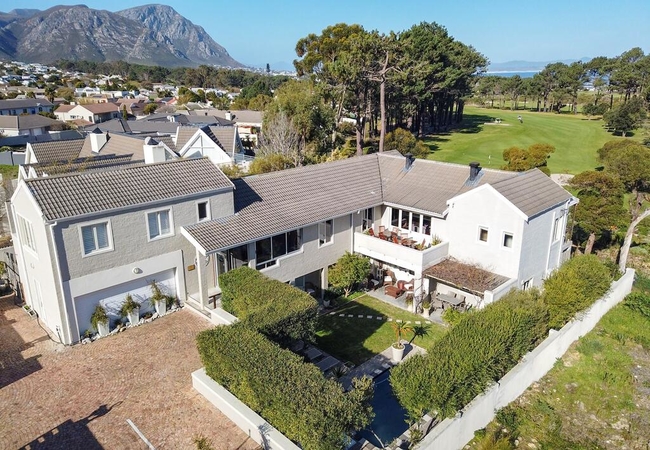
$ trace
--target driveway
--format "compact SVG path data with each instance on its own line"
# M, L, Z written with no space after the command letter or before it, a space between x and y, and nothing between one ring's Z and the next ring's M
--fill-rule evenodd
M257 445L216 409L192 389L190 373L202 366L194 343L197 333L209 327L210 323L187 309L171 314L147 324L89 344L66 347L53 341L37 322L9 300L0 300L0 449L148 449L144 443L126 422L129 418L156 449L196 449L193 439L199 436L207 436L215 449L257 449Z

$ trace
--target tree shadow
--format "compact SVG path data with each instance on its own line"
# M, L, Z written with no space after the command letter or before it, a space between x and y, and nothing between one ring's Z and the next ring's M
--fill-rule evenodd
M96 450L103 450L104 447L99 443L87 425L94 420L108 413L115 406L119 405L120 402L108 408L105 404L101 406L87 416L77 421L69 419L56 426L32 440L32 441L20 448L20 450L53 449L73 449Z

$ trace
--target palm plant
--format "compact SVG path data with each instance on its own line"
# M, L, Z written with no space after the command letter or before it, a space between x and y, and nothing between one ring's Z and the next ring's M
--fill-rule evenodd
M391 325L396 334L396 341L393 345L394 348L401 349L405 347L401 340L404 334L413 330L413 328L405 322L401 321L392 321Z
M413 342L416 337L424 337L428 336L429 332L429 326L425 325L416 325L416 326L412 328L413 336L409 342L410 345Z

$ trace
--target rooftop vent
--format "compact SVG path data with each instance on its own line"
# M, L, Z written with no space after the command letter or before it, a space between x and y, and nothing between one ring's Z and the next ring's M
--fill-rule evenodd
M405 155L405 161L404 172L409 171L413 164L415 158L413 156L410 152Z
M478 162L471 162L470 164L469 162L470 170L469 181L474 181L478 177L479 173L481 170L480 163Z

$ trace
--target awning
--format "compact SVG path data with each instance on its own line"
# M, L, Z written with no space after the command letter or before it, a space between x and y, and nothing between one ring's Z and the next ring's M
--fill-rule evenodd
M483 297L485 291L492 291L509 280L509 278L504 276L499 275L472 264L463 263L452 258L448 258L439 263L424 270L423 275L437 281L469 292Z

